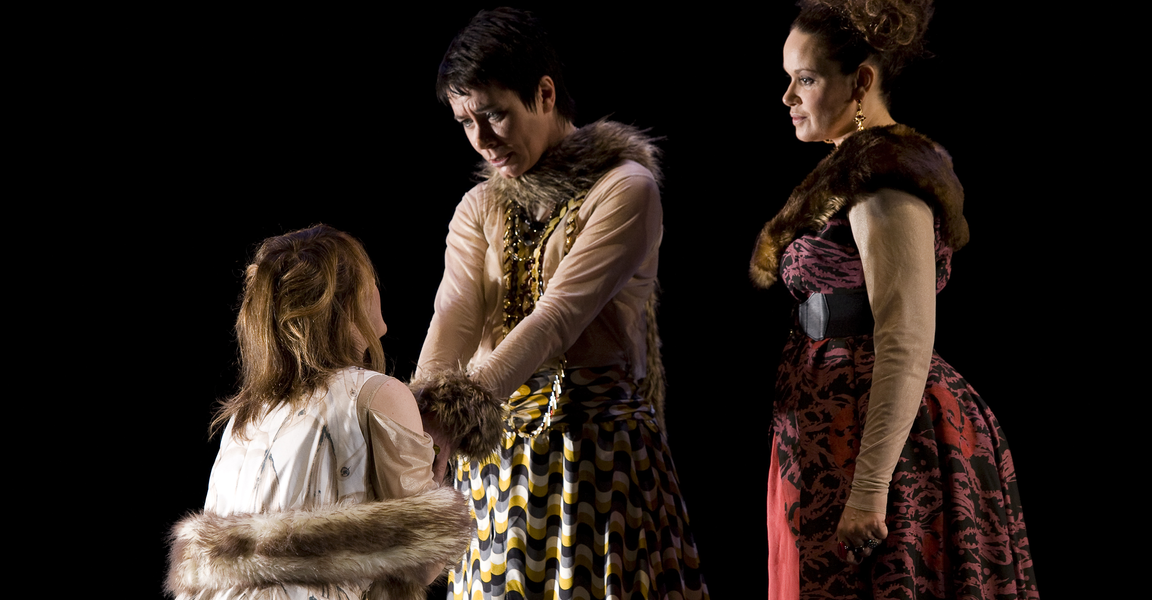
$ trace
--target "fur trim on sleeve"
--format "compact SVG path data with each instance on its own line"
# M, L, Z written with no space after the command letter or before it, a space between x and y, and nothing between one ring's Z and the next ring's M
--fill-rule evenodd
M503 400L495 397L492 392L469 379L462 370L430 372L409 383L422 413L431 411L435 413L446 434L459 441L457 451L470 459L481 459L487 457L500 446L504 434L505 406Z
M954 172L950 155L930 139L902 124L868 129L850 136L815 168L794 191L781 211L765 225L758 237L750 268L751 279L758 287L767 288L778 278L779 258L788 244L805 231L819 231L834 214L882 188L890 188L907 192L927 202L941 221L942 235L948 245L956 251L964 246L969 238L968 226L963 214L963 189Z
M166 590L171 595L196 595L235 587L255 589L281 584L318 586L343 582L371 580L373 584L367 598L403 600L425 598L423 580L430 566L456 561L466 550L473 530L465 499L452 488L441 488L424 494L401 499L355 504L342 504L318 509L224 516L201 512L184 518L173 527Z

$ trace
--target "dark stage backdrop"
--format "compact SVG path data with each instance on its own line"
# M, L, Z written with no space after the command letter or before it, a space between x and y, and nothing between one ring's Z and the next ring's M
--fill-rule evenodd
M197 8L145 16L146 26L119 26L97 45L101 101L111 118L99 128L132 150L98 158L119 194L157 208L144 226L101 222L103 234L120 241L113 259L130 268L134 294L118 296L134 351L148 424L129 451L162 457L163 466L121 481L127 493L150 488L130 509L142 597L158 593L164 571L165 531L183 513L201 507L218 442L206 434L213 406L236 389L236 353L232 330L243 268L257 241L323 221L362 239L380 273L390 366L399 378L411 375L429 321L442 267L446 226L478 160L448 110L433 97L435 70L450 39L478 9L429 5L384 12L319 8L277 9L259 13ZM787 2L773 8L674 11L625 7L540 8L565 59L581 125L606 115L663 137L665 234L661 254L661 331L669 383L668 434L709 586L717 599L762 597L765 587L764 498L772 385L790 309L783 290L754 291L745 272L756 234L829 147L798 142L781 99L786 83L779 54L793 12ZM1045 76L1032 55L1050 34L1044 24L972 3L942 2L928 37L936 57L909 71L905 89L894 92L893 115L949 148L966 191L972 243L955 257L953 281L939 297L937 347L980 391L1009 432L1041 587L1052 592L1068 578L1046 498L1065 490L1056 483L1064 451L1055 445L1050 397L1076 394L1078 379L1052 365L1062 336L1025 311L1029 300L1018 296L1058 279L1062 269L1037 249L1049 224L1038 211L1036 180L1060 165L1027 166L1018 159L1024 139L1032 153L1057 152L1062 141L1046 129L1059 107L1040 100ZM1081 300L1065 288L1051 301L1075 307Z

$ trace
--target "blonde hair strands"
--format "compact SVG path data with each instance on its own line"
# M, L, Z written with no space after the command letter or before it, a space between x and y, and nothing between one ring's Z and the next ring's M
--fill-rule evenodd
M264 240L246 271L244 294L235 329L240 350L241 382L239 393L224 402L212 423L213 432L234 418L233 435L243 438L246 426L283 403L297 404L310 398L335 371L356 365L382 372L385 366L383 350L371 322L373 287L377 281L375 271L361 243L349 235L323 224Z

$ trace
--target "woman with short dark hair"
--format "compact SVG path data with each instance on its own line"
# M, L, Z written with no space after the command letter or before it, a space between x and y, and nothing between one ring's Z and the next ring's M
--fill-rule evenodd
M440 67L436 89L483 160L482 182L464 195L449 226L444 277L436 297L435 312L419 361L418 377L424 379L465 366L467 378L508 399L508 433L499 449L488 459L456 462L456 486L470 497L478 531L470 550L452 574L448 589L455 598L708 598L661 420L662 374L654 316L658 251L662 235L658 150L644 134L632 127L603 120L578 129L559 62L540 23L528 13L509 9L480 12L453 40Z

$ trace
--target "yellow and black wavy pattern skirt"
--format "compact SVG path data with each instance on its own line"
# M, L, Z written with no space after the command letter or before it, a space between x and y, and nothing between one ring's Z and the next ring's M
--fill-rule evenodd
M675 469L650 404L637 396L636 385L621 368L567 369L552 427L529 441L518 436L506 438L502 449L488 461L456 464L456 487L470 496L478 531L466 556L450 575L449 592L457 599L697 599L708 598ZM548 401L552 371L538 373L508 400L525 433L535 430Z

